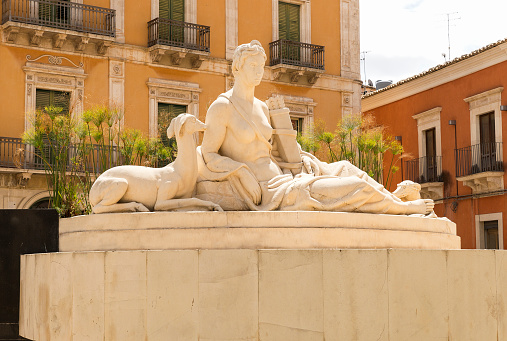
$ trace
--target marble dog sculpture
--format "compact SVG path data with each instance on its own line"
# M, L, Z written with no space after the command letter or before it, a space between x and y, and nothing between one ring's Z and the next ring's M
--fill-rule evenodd
M192 197L196 184L197 174L196 142L193 133L206 130L206 126L192 115L188 114L182 114L172 120L167 131L168 138L175 136L178 148L178 156L174 162L162 168L153 168L129 165L111 168L99 176L91 188L89 196L93 213L132 212L162 211L173 210L223 210L217 204Z

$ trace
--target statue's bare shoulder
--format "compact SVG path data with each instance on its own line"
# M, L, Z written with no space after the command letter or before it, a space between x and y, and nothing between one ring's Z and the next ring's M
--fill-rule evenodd
M226 97L220 96L209 106L206 116L206 124L212 124L217 121L223 124L229 121L229 118L232 111L232 107L230 102Z

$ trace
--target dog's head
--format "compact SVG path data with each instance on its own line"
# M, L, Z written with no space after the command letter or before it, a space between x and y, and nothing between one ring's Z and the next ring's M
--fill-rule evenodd
M173 136L180 137L187 134L192 134L199 131L203 131L206 129L206 125L200 121L194 116L188 113L184 113L171 120L171 122L167 130L167 135L170 140Z

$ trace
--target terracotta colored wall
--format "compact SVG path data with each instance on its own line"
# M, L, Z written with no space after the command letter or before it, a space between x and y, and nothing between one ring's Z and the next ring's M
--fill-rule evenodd
M470 146L471 142L470 125L470 112L468 104L463 99L502 86L507 89L507 61L478 72L409 97L375 109L368 112L374 115L378 122L388 127L388 131L395 136L402 135L405 153L411 155L406 159L418 158L418 147L417 122L411 116L436 107L442 107L441 116L442 168L448 175L444 188L444 197L456 196L455 166L454 151L454 127L447 124L449 120L457 120L457 148ZM466 197L457 198L458 205L455 213L451 208L451 204L455 199L446 199L435 208L438 215L447 217L457 223L458 233L462 238L462 248L475 248L475 215L502 212L506 212L507 201L504 195L491 196L493 197L473 199ZM462 196L471 194L471 189L458 182L458 194ZM502 121L503 137L507 136L507 118L502 113ZM504 92L501 105L507 105L507 97ZM401 182L401 173L396 175L394 183ZM504 245L507 245L507 233L504 233ZM506 160L507 155L504 147L503 159ZM504 175L504 184L507 179Z

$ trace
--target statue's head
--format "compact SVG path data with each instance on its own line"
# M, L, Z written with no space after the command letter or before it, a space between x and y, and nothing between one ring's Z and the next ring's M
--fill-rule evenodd
M238 73L244 65L246 59L250 57L256 56L260 56L263 62L265 62L267 58L265 52L265 51L260 42L256 40L252 40L250 43L246 44L239 45L235 50L233 57L232 68L232 74L236 77Z

